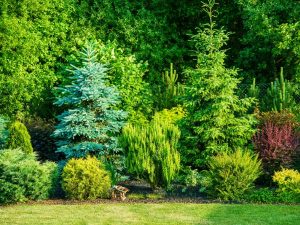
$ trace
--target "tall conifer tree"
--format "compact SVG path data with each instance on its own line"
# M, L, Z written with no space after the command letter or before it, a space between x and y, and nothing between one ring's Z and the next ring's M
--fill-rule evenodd
M196 47L197 59L197 63L196 68L185 71L188 79L185 100L185 107L188 113L183 123L183 147L182 160L197 167L202 167L210 156L220 152L229 151L246 145L251 138L254 132L252 128L254 121L253 116L246 113L253 102L251 98L240 99L235 92L240 81L237 77L238 70L234 68L225 68L226 51L222 50L229 38L229 34L222 29L217 29L213 20L214 14L213 6L215 5L215 0L209 0L207 4L204 4L204 9L208 14L210 21L203 29L199 29L197 34L193 38Z
M67 107L68 109L58 116L59 122L53 135L61 139L58 143L58 152L63 152L67 158L77 157L84 157L87 155L106 155L116 153L120 150L117 145L117 140L116 136L122 127L127 114L121 110L116 110L115 106L119 104L120 100L118 90L113 86L108 86L107 77L106 73L107 69L104 65L96 62L96 52L90 44L82 53L83 57L83 66L79 68L73 66L73 70L69 70L73 74L71 78L71 84L60 89L61 95L54 104Z

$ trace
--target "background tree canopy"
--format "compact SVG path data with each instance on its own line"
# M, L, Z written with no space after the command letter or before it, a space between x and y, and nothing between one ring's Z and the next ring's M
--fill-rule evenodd
M91 0L60 0L3 0L0 9L0 113L11 116L20 115L36 115L46 118L53 118L58 112L52 103L54 99L53 87L68 81L68 74L64 71L67 66L75 60L76 50L80 49L88 39L96 39L105 44L112 40L125 56L120 56L117 49L116 57L123 57L124 63L130 55L134 55L136 66L128 66L127 70L140 70L138 76L152 88L152 92L156 92L158 86L163 85L161 73L169 67L171 61L179 74L178 81L185 83L185 79L182 75L182 70L195 64L190 36L196 34L196 27L209 21L203 12L201 2L196 0L173 1L169 0L137 1L105 0L101 1ZM231 32L226 48L228 49L226 63L228 67L235 66L241 69L239 76L244 77L243 82L250 83L253 77L257 78L257 82L269 82L279 75L280 67L284 67L285 77L290 80L298 80L300 74L299 63L300 33L299 29L300 5L298 0L277 0L271 1L251 0L220 1L217 7L218 12L216 20L219 27L223 26L226 31ZM147 115L151 114L152 102L137 103L142 107L138 110ZM110 57L107 53L103 60L108 63L114 63ZM146 96L151 96L151 89L143 92ZM140 61L147 62L147 67L141 67ZM128 106L134 109L134 104L127 102ZM151 97L155 107L157 100L153 99L155 95Z

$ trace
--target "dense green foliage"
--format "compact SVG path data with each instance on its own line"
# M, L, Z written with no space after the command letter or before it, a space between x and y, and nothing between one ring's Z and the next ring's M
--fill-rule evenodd
M158 91L156 92L157 96L157 101L158 108L170 108L175 106L178 101L178 98L182 95L183 91L183 86L178 82L178 78L179 76L177 72L173 67L173 63L171 63L170 66L170 70L168 70L162 73L162 85L158 87Z
M3 0L0 9L0 62L0 91L2 95L0 102L0 113L7 114L13 116L17 113L36 114L45 117L53 117L56 111L52 104L53 99L52 88L66 79L64 71L69 62L74 60L75 51L91 38L100 40L105 43L115 40L126 53L135 54L138 62L148 60L149 70L144 76L153 88L162 81L161 73L172 61L177 69L179 80L182 80L182 68L194 64L190 52L191 46L188 40L188 34L194 34L196 26L207 22L206 18L201 10L202 2L195 0L173 1L157 0L153 1L135 0L128 2L106 0L102 1L88 0L77 1L73 0L18 0ZM216 19L220 25L233 33L229 41L229 55L227 63L241 68L244 79L250 82L254 76L258 82L273 81L281 66L285 68L286 78L296 80L299 75L299 24L300 6L296 0L276 0L267 2L263 1L236 0L230 1L217 1L218 15Z
M248 94L251 98L252 97L256 98L257 102L256 107L260 109L260 111L266 112L271 111L283 111L283 110L292 112L299 113L299 108L297 105L298 88L299 88L297 83L293 83L285 79L282 66L281 68L279 76L280 77L276 77L274 81L270 82L267 86L263 86L263 88L258 87L256 84L256 78L253 78L253 82L249 89Z
M92 46L88 46L83 53L83 67L79 68L76 67L72 70L73 76L71 77L72 83L60 89L61 95L54 104L61 106L66 106L68 109L61 114L58 118L60 122L57 126L54 132L55 137L60 138L58 145L58 152L64 153L67 158L74 157L84 157L89 154L98 155L108 155L112 153L116 153L120 150L117 145L116 135L122 127L126 116L126 112L113 108L118 105L120 100L118 90L113 86L108 86L106 73L107 69L104 65L96 62L96 53Z
M9 134L8 129L8 120L5 118L1 116L0 117L0 148L4 148L6 145L7 139Z
M81 200L88 199L90 200L102 197L103 198L109 197L109 190L111 186L111 182L109 173L105 170L101 162L94 157L89 157L89 156L85 159L72 159L68 161L63 170L62 177L62 186L68 198Z
M300 38L299 25L300 7L299 2L292 0L280 0L264 1L260 0L256 1L242 0L235 0L239 6L242 19L242 31L239 32L241 44L239 55L237 59L237 64L243 71L244 77L249 79L255 76L261 81L272 81L275 75L280 73L280 67L284 67L285 69L286 78L298 79L300 70L299 69L299 61L300 57L299 52L299 42Z
M233 153L223 153L218 155L211 158L208 165L209 168L208 175L210 179L210 186L207 186L209 193L224 200L241 200L244 193L250 189L254 186L254 181L257 179L261 172L261 163L258 159L258 155L254 156L248 151L237 150Z
M138 60L149 60L150 70L149 80L157 81L156 72L162 70L168 61L181 61L181 56L185 50L180 46L184 43L178 39L178 35L173 32L176 25L169 22L164 13L164 7L168 7L170 2L161 7L159 2L151 3L137 1L129 2L105 0L101 1L49 0L44 1L38 0L3 0L0 9L0 38L1 42L0 47L1 56L0 71L0 89L3 94L0 103L1 113L12 115L19 113L37 114L49 117L53 116L53 112L46 111L44 107L50 107L53 100L51 90L56 83L65 80L64 67L68 65L68 60L74 60L74 51L83 45L89 38L95 38L105 42L116 40L120 43L120 46L136 53Z
M262 162L264 173L256 183L263 185L272 185L272 175L282 167L300 169L299 133L300 109L300 65L300 5L298 0L208 0L204 2L197 0L172 1L168 0L127 0L1 0L0 9L0 149L8 148L12 149L19 148L30 155L34 149L39 159L55 161L90 156L97 156L110 172L112 183L116 184L130 175L145 179L154 187L159 186L168 187L179 171L176 181L195 189L200 185L201 193L211 184L213 177L207 176L205 171L210 166L211 158L219 155L224 160L238 149L248 149L245 155L255 150ZM289 202L290 192L271 192L262 189L252 195L281 202ZM229 194L224 199L242 199L240 192L233 197ZM60 172L53 178L59 187ZM215 189L213 195L220 196L220 192ZM126 119L129 125L122 130ZM123 144L118 144L119 136Z
M276 190L268 188L260 188L258 189L254 189L248 192L243 195L243 201L255 203L281 203L298 203L300 202L300 198L296 196L296 195L290 192L279 192Z
M11 0L3 0L0 9L0 25L1 29L0 36L1 43L0 48L1 55L0 60L0 88L2 95L0 106L1 113L13 116L17 113L29 113L33 114L37 113L46 116L50 116L54 113L44 109L45 106L51 109L52 99L51 89L57 80L59 76L55 71L60 71L72 47L77 45L78 39L75 38L84 35L80 34L71 18L74 9L68 5L73 1L26 0L19 1ZM85 33L83 27L80 32Z
M121 142L123 147L124 147L126 159L126 164L128 171L138 176L147 180L154 189L156 186L168 187L178 171L180 164L180 156L177 150L177 144L180 136L180 132L177 126L166 120L154 119L149 124L141 125L135 125L129 124L124 128ZM158 116L157 118L163 118Z
M152 110L153 101L151 97L151 91L148 83L146 83L143 79L148 67L147 63L143 62L138 62L134 55L126 54L124 50L117 46L116 42L109 42L107 45L99 44L99 55L98 57L101 63L108 65L109 69L107 72L107 76L111 83L116 86L120 94L121 100L121 104L120 108L128 112L128 121L133 122L145 122Z
M57 167L55 163L48 163L40 164L37 160L35 154L31 153L32 154L25 153L19 149L11 150L0 150L0 203L7 203L20 202L28 200L47 199L52 192L54 185L53 180L53 176L55 173Z
M187 110L187 117L185 117L183 124L184 131L183 152L185 163L198 167L203 165L210 157L217 153L223 152L247 145L254 132L253 125L255 121L253 117L247 112L253 101L251 98L240 99L235 92L240 81L237 77L237 69L233 68L226 68L225 65L226 52L222 49L229 37L222 29L216 29L216 24L212 21L214 14L214 1L210 1L205 7L210 19L210 23L205 25L204 29L199 29L197 34L192 37L195 44L197 56L197 64L195 69L190 69L186 70L187 80L186 94L184 100L184 104Z
M33 148L31 142L31 138L25 125L22 123L18 121L16 121L12 123L9 128L9 136L7 142L7 148L14 149L19 148L23 150L24 152L29 154L33 152Z
M282 67L280 73L280 78L278 81L277 77L274 82L270 82L272 83L267 91L267 95L264 102L264 108L267 109L271 106L271 109L267 110L269 111L280 111L284 110L293 109L295 106L295 101L292 95L292 88L290 83L284 79L283 71Z

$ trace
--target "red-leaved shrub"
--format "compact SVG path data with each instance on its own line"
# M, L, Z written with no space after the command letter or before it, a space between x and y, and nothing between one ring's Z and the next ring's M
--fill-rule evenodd
M294 156L299 145L299 137L294 128L296 124L292 121L287 120L285 121L279 120L280 112L272 112L264 115L263 123L259 127L258 131L255 135L253 139L254 147L258 153L262 161L265 172L269 175L273 175L274 171L280 169L281 166L286 167L291 167L293 160L293 156ZM286 118L286 113L282 115Z

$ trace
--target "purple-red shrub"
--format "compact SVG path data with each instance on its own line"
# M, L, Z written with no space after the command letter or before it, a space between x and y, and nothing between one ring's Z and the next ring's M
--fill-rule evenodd
M262 161L265 172L269 175L273 175L274 171L280 169L281 166L289 168L292 165L293 159L299 145L299 136L295 129L297 124L294 120L293 114L286 112L269 112L261 115L260 119L261 123L258 130L253 139L254 147Z

